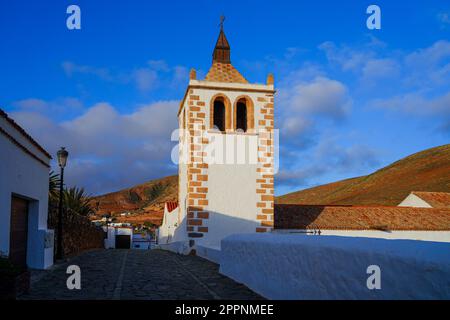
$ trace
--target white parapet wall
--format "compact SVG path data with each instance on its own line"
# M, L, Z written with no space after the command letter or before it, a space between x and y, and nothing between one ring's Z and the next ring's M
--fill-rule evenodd
M188 241L174 241L176 242L172 242L164 244L159 243L157 247L156 248L158 249L170 251L174 252L174 253L186 255L189 254L190 249Z
M247 286L268 299L450 299L450 243L409 240L395 240L333 236L315 236L272 234L235 234L222 240L220 272L225 275ZM368 277L373 285L373 271L368 272L368 268L373 265L380 267L380 281L381 289L369 289L367 285Z
M201 257L217 264L220 264L221 258L221 249L218 247L210 247L198 245L196 247L196 254Z

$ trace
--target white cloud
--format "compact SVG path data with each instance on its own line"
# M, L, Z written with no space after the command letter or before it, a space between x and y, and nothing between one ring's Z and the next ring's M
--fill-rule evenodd
M403 72L406 83L411 86L422 87L427 87L449 85L450 83L450 42L446 40L437 41L437 42L426 48L419 49L405 56L404 61L404 70Z
M71 97L63 97L50 101L46 101L41 99L35 98L30 98L17 101L12 104L15 107L23 111L34 112L39 112L39 113L55 117L59 117L63 115L73 115L83 111L83 103L79 99Z
M149 60L148 63L149 66L154 70L167 72L171 70L170 69L166 62L163 60Z
M382 87L384 81L377 81L382 79L393 82L400 86L407 88L417 88L428 86L428 87L446 85L450 84L450 42L446 40L437 41L428 47L415 50L411 52L402 52L398 50L390 50L384 45L374 44L373 39L370 43L357 47L350 47L346 45L342 45L338 46L331 42L324 42L318 47L324 51L331 66L338 66L341 70L354 73L358 78L358 84L362 87L377 84Z
M110 81L114 80L113 76L110 74L110 70L106 68L97 68L92 66L84 65L79 65L74 63L70 61L66 61L62 63L62 67L65 73L68 77L72 77L74 74L78 73L92 75L96 76L104 80Z
M132 69L133 70L123 70L119 71L111 68L102 68L86 65L82 65L69 61L62 62L62 67L67 77L72 78L78 74L91 75L101 80L121 84L134 84L137 89L143 93L149 92L158 88L177 88L182 81L186 82L188 78L188 72L186 68L182 66L177 66L171 67L163 60L149 60L144 66Z
M383 78L392 77L396 77L399 73L399 66L394 59L384 58L386 59L369 59L361 69L363 81L368 81L379 80Z
M111 191L130 186L147 180L176 172L170 161L170 153L174 143L170 141L172 130L177 127L177 119L178 101L162 101L156 103L145 105L128 114L121 114L111 105L107 103L99 103L89 108L81 115L71 120L60 122L56 122L39 112L29 111L24 109L12 113L13 117L29 131L47 150L53 154L62 146L66 146L70 153L67 171L68 183L86 187L89 192L100 192Z
M299 137L298 136L303 133L310 129L311 129L312 123L311 121L303 117L286 117L286 118L282 120L280 127L283 132L283 135L290 137L295 136Z
M447 12L439 12L437 16L438 21L440 22L442 27L444 28L448 26L450 26L450 14Z
M370 173L375 168L379 165L378 155L377 151L363 144L357 143L348 146L344 146L345 141L341 141L335 137L331 138L325 135L323 135L318 143L310 150L302 152L298 152L292 155L298 159L289 166L285 164L276 178L278 183L289 186L308 186L315 185L320 182L322 177L328 175L338 176L340 175L346 178Z
M280 93L282 90L282 106L295 114L286 114L287 117L311 115L318 115L336 120L344 118L350 110L352 103L345 85L338 81L320 76L308 81L303 81L288 88L280 88Z
M174 86L178 86L186 82L189 77L189 73L187 68L182 66L175 66L173 69L173 79L171 85Z
M370 169L378 165L377 153L371 148L363 144L358 144L358 143L348 146L343 146L341 143L346 141L340 141L335 137L332 138L326 137L318 144L315 150L315 157L325 163L328 169L337 172L348 173L366 169Z
M140 68L140 69L135 70L133 74L133 78L136 84L137 88L141 91L148 91L156 87L158 80L158 76L156 72L156 71L149 69L144 68Z
M385 99L378 99L371 102L371 106L375 107L379 107L394 111L401 111L412 115L445 116L450 117L450 91L444 94L434 97L428 98L420 92L408 93Z
M319 45L319 49L324 51L330 63L335 64L339 66L345 71L359 71L363 68L366 63L374 57L374 52L367 50L355 49L345 46L338 47L332 42L328 41Z
M385 78L394 77L398 75L400 71L400 66L398 61L392 57L384 57L380 55L380 51L384 51L386 48L386 44L373 37L372 36L371 41L360 47L351 47L344 45L338 47L332 42L323 42L318 48L325 52L327 59L331 64L339 67L344 71L351 71L360 77L361 84L365 84L372 85L372 82Z

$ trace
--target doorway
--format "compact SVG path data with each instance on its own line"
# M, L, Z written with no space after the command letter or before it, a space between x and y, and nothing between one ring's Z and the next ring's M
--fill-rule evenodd
M10 243L9 258L12 262L18 266L25 267L27 266L27 251L28 229L28 209L29 205L28 201L18 197L12 195L11 204L11 210L10 233Z
M115 238L115 248L118 249L130 249L131 247L131 239L130 235L116 235Z

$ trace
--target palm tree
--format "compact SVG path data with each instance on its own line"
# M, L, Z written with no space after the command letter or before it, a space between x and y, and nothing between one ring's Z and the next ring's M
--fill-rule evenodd
M55 200L59 198L59 189L61 181L60 177L61 176L53 171L50 171L49 176L49 197L51 201Z
M85 194L84 188L72 187L64 190L64 199L65 207L69 210L73 212L77 213L83 216L88 216L95 213L95 210L91 204L92 198L90 195Z

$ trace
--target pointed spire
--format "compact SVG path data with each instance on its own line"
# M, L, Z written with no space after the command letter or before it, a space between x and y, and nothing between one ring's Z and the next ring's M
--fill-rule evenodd
M225 18L224 16L221 16L220 29L220 33L214 49L213 56L213 62L225 63L227 64L231 63L230 58L230 47L223 30L223 25Z

